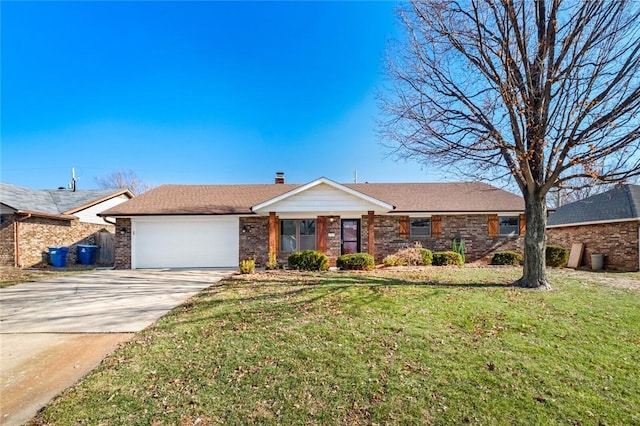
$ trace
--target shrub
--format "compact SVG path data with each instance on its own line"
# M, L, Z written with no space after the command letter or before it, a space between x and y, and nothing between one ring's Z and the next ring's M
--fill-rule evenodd
M383 260L383 265L386 267L400 266L399 259L394 255L387 255Z
M277 258L276 253L269 253L269 258L266 264L265 265L265 269L270 270L274 270L278 268Z
M421 256L422 260L422 264L426 266L432 265L433 259L433 255L431 251L432 250L422 248L420 251Z
M507 265L518 266L522 264L523 260L523 254L513 251L500 251L495 253L491 261L491 265Z
M411 266L422 265L423 263L421 249L422 251L422 247L411 247L409 248L401 249L394 255L398 258L399 266L404 266L406 265Z
M564 267L567 265L569 257L569 250L563 247L555 245L547 245L545 252L546 262L547 266L558 267Z
M290 269L311 271L323 271L328 269L329 262L328 258L325 254L315 250L303 250L291 254L288 258L288 266Z
M246 260L241 260L239 264L239 270L241 274L250 274L255 272L255 260L253 259L244 259Z
M354 254L349 254L343 255L337 258L337 266L342 269L349 270L372 270L375 266L375 262L373 256L369 254L365 253L356 253Z
M452 251L447 251L443 252L437 252L433 253L433 260L432 264L436 266L456 265L461 266L464 264L462 258L460 254Z
M453 238L452 241L452 247L451 251L455 252L459 254L460 254L462 261L463 265L466 261L465 254L465 248L464 241L461 239L458 240L458 238Z

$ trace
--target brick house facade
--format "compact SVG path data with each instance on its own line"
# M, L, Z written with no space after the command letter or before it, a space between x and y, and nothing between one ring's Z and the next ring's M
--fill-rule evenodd
M95 233L100 232L113 232L115 226L80 222L76 220L61 220L39 217L32 217L22 220L18 220L12 215L7 215L0 227L0 265L5 266L30 267L40 267L46 265L49 261L48 248L52 246L66 246L70 248L67 258L67 264L77 263L77 254L76 245L81 244L96 244Z
M525 226L523 198L489 185L478 183L339 184L323 177L305 185L285 184L277 179L275 184L237 185L164 185L102 213L116 218L116 268L203 267L236 267L240 260L255 258L257 265L265 265L274 253L279 264L286 263L290 252L311 248L324 252L333 266L341 254L359 251L373 254L376 262L381 263L383 258L418 242L424 247L436 251L450 250L453 238L464 240L467 261L489 259L496 250L522 250Z
M381 263L384 258L404 248L411 247L417 243L433 251L443 251L450 250L453 237L464 240L467 261L489 260L495 251L508 250L523 251L523 235L489 236L489 215L471 215L441 216L442 231L440 236L412 237L401 233L402 216L376 215L374 219L374 258L377 263ZM258 265L264 265L268 260L269 247L268 242L268 218L260 217L240 218L240 241L239 260L254 258ZM330 217L329 224L326 230L326 246L323 251L329 258L330 264L334 265L341 252L340 217ZM361 252L370 252L368 234L368 216L364 215L360 218L361 222L360 230ZM277 259L279 263L286 263L289 253L277 251Z
M596 194L581 200L561 206L549 216L547 224L547 240L549 244L556 244L570 249L574 243L584 243L584 251L580 267L592 268L591 255L596 254L604 254L604 269L620 271L640 271L640 185L626 184L619 184L608 191Z
M67 264L77 263L77 244L96 244L102 239L96 234L101 232L114 233L115 225L97 214L133 198L133 193L125 189L67 190L62 189L52 190L36 190L0 182L0 266L19 267L40 267L49 263L49 247L68 246ZM106 259L112 256L101 256Z
M631 221L583 225L578 226L556 227L547 229L548 244L554 244L569 248L575 243L584 243L584 250L581 267L591 268L591 254L604 254L604 269L627 272L640 270L640 221Z

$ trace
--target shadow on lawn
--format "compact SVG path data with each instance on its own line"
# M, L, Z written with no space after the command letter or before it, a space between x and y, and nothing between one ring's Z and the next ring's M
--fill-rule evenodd
M231 321L230 327L239 320L250 320L269 325L273 321L304 319L311 313L324 318L331 309L341 313L343 310L355 312L366 307L383 310L403 308L394 301L395 288L403 286L434 290L420 293L420 297L440 297L447 288L466 290L477 288L508 288L511 284L473 282L460 284L434 281L426 282L360 274L318 274L317 276L307 275L304 280L293 280L289 277L276 277L263 281L237 280L223 280L213 285L180 307L178 311L196 309L206 314L193 316L192 323L211 323Z

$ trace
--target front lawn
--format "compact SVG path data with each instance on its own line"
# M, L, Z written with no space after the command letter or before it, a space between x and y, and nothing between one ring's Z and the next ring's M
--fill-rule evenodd
M121 348L81 383L57 397L32 423L37 424L182 424L464 424L493 425L514 424L621 425L640 424L640 291L597 283L598 273L586 279L551 270L553 292L524 290L503 285L518 278L520 271L514 268L431 268L391 272L298 274L294 273L266 273L219 282L176 310Z

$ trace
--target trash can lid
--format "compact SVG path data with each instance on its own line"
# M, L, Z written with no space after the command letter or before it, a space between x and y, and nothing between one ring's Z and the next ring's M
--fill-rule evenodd
M88 248L97 248L100 246L96 245L79 244L78 243L77 247Z

